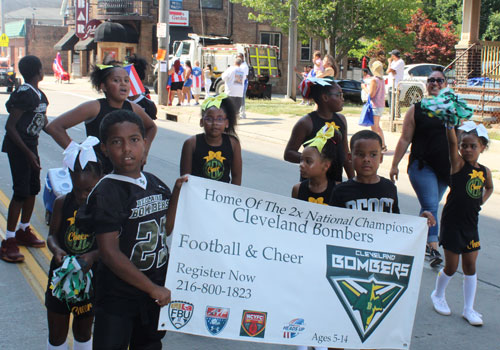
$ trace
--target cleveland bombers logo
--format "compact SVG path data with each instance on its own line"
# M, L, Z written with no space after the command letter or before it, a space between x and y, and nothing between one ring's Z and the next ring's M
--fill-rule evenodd
M209 151L207 156L204 157L205 161L206 161L203 167L203 172L207 178L214 180L219 180L223 177L224 173L224 163L223 163L226 158L222 156L221 151L213 152L214 151Z
M252 311L244 310L243 312L240 331L240 336L244 336L260 338L264 338L265 329L267 320L267 312Z
M326 276L352 322L362 342L366 340L387 315L407 288L413 263L413 257L404 255L375 251L334 246L327 245L327 271Z
M225 308L217 307L207 306L205 316L205 322L207 329L212 335L216 335L220 333L225 327L228 321L229 315L229 308Z
M168 315L171 322L173 326L177 329L179 329L186 325L190 320L192 316L194 308L193 304L183 301L172 301L168 307Z

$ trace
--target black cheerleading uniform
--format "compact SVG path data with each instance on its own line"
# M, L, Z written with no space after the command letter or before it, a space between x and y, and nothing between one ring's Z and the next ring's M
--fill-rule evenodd
M448 145L446 134L446 128L440 119L428 115L421 107L421 103L416 103L414 112L415 128L411 143L411 150L409 158L408 167L416 160L418 163L418 168L421 169L427 164L434 172L439 179L449 184L450 168Z
M97 235L110 232L119 232L118 241L120 251L143 273L155 284L163 286L165 281L168 257L167 236L165 229L167 217L166 215L171 195L169 188L155 176L148 173L142 173L139 179L114 174L110 174L101 179L88 197L87 203L77 216L77 222L91 229ZM96 286L96 311L94 333L94 349L127 348L127 344L155 344L151 349L161 348L161 340L166 332L156 331L160 308L149 295L119 278L107 265L99 261Z
M400 213L398 203L397 188L393 183L384 177L380 177L379 183L369 184L361 183L351 179L335 186L329 205L339 207L351 209L369 211L373 212Z
M157 118L157 108L154 102L147 97L143 94L141 94L136 98L137 99L130 101L135 103L145 110L145 111L152 120L156 120Z
M231 136L226 134L222 134L222 144L219 146L211 146L207 144L204 134L198 134L196 137L196 145L192 157L192 169L191 174L196 176L228 183L232 180L230 176L233 157L233 151L231 141Z
M121 108L115 108L110 106L108 102L105 98L97 99L100 105L100 109L98 115L91 119L85 121L85 125L86 131L87 136L94 136L100 139L100 125L104 117L109 113L116 110L118 110ZM113 166L110 160L102 153L99 143L93 148L101 164L104 173L107 174L113 170ZM124 101L121 109L133 111L132 105L128 100Z
M316 193L312 192L309 188L309 178L300 183L298 192L297 199L315 203L327 205L332 193L335 186L335 182L329 180L327 187L324 191L320 193Z
M334 136L331 138L336 145L331 166L327 173L328 179L337 182L342 182L342 174L345 157L345 153L343 143L343 138L347 137L345 124L336 113L333 113L332 119L328 120L321 118L317 112L315 110L307 115L311 118L313 126L312 130L302 142L303 143L315 137L318 131L326 125L334 125L339 128L335 130Z
M37 90L29 84L23 84L11 94L6 104L6 109L10 114L15 109L20 110L23 112L15 126L17 132L24 143L38 158L38 153L37 149L39 136L47 121L46 113L49 102L46 96L41 90ZM40 190L40 170L33 168L27 156L11 139L8 133L6 133L2 145L2 152L7 153L9 160L13 181L13 188L14 196L21 200L25 199L29 196L38 194Z
M75 218L79 206L72 191L66 195L62 206L61 223L58 231L55 237L60 248L66 252L70 256L76 256L84 254L97 249L96 241L94 234L81 231L75 224ZM93 294L89 300L76 303L67 303L58 299L52 295L50 288L50 282L53 275L53 271L59 267L56 265L55 258L52 258L48 276L48 284L45 296L45 304L48 310L60 314L69 314L71 311L75 317L84 317L89 315L93 315ZM94 288L95 279L94 277L92 283Z
M484 187L487 179L487 172L485 167L479 164L478 168L474 167L467 162L464 165L457 173L451 175L451 181L450 190L442 213L440 235L440 244L445 249L453 252L457 254L467 253L480 249L480 244L478 230L478 218L481 207Z

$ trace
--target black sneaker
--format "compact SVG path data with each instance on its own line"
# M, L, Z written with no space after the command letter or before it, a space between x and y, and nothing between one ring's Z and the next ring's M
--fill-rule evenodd
M430 249L430 254L429 258L430 264L431 267L435 267L439 266L442 261L441 255L438 250L431 248Z
M426 246L425 255L426 258L429 258L431 254L431 249L432 249L430 245L427 244Z

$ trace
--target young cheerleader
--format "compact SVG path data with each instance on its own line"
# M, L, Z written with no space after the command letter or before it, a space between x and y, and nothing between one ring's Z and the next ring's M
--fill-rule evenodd
M327 174L331 165L334 152L333 149L335 146L331 138L334 132L334 127L325 125L322 129L318 131L316 137L304 143L304 149L301 155L300 164L300 174L305 180L295 185L292 190L292 197L295 198L315 203L327 205L335 185L335 182L328 179Z
M73 186L72 192L55 199L47 244L53 255L50 266L48 284L45 296L45 304L47 308L47 315L49 335L47 350L58 349L68 349L66 342L70 320L70 313L73 313L74 318L72 326L75 350L88 350L92 349L91 334L93 319L93 299L75 303L68 303L53 296L50 287L53 271L61 265L65 256L78 256L78 259L84 261L86 266L91 267L97 259L97 248L94 235L90 233L81 231L75 224L75 218L78 208L84 204L88 195L101 177L102 171L100 164L94 161L82 162L81 160L86 158L97 159L93 149L74 144L66 153L65 163L69 168Z
M329 178L338 183L342 181L342 168L344 168L348 177L351 178L355 175L352 166L346 156L349 152L349 148L347 138L347 123L345 117L339 113L343 107L343 94L340 86L330 79L312 78L308 78L303 81L299 87L304 98L313 98L317 105L317 109L303 117L293 127L291 135L284 152L284 160L294 163L299 163L301 154L299 151L300 146L307 140L314 138L317 132L326 125L330 125L334 127L334 134L332 138L335 146L332 164L332 169L329 173Z
M444 247L445 259L445 267L438 273L435 290L431 294L434 310L441 315L450 315L451 311L445 299L445 289L457 269L460 256L462 256L464 302L463 317L472 325L480 327L483 323L482 316L473 309L477 282L476 267L476 261L480 247L478 231L478 214L481 208L493 191L493 184L490 170L478 162L479 155L486 149L489 139L485 127L481 124L477 125L469 120L460 127L461 132L458 139L456 133L453 128L447 130L451 169L451 189L442 213L440 239L440 245Z
M154 102L150 98L149 93L149 89L145 86L145 92L142 94L133 95L128 97L128 100L137 104L142 107L152 120L157 120L157 108ZM147 61L143 58L139 57L135 54L131 54L133 55L127 57L126 60L128 63L133 65L141 82L144 82L148 65Z
M99 127L104 116L113 110L124 109L133 111L141 117L146 131L146 146L148 151L157 131L156 125L153 121L140 106L127 100L130 89L130 80L127 72L123 67L110 65L112 66L94 66L90 76L92 86L98 91L103 91L106 98L85 102L67 112L62 114L47 125L46 130L60 146L66 149L72 141L66 130L84 121L87 135L88 136L94 136L99 138ZM111 172L112 166L108 158L104 156L99 146L95 146L94 149L100 160L105 174Z
M193 136L186 140L183 145L180 166L180 175L190 174L219 181L227 182L237 185L241 185L242 173L242 168L241 147L235 131L236 119L236 112L231 102L226 94L221 94L216 97L207 97L202 105L202 117L199 124L204 128L204 133Z

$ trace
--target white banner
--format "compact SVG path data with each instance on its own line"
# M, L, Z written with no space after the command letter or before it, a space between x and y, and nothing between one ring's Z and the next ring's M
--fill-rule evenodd
M423 265L427 228L425 219L411 216L349 210L311 203L264 192L191 176L181 191L171 249L166 285L172 292L172 302L161 310L159 325L160 329L218 338L268 343L369 349L380 348L409 349Z

